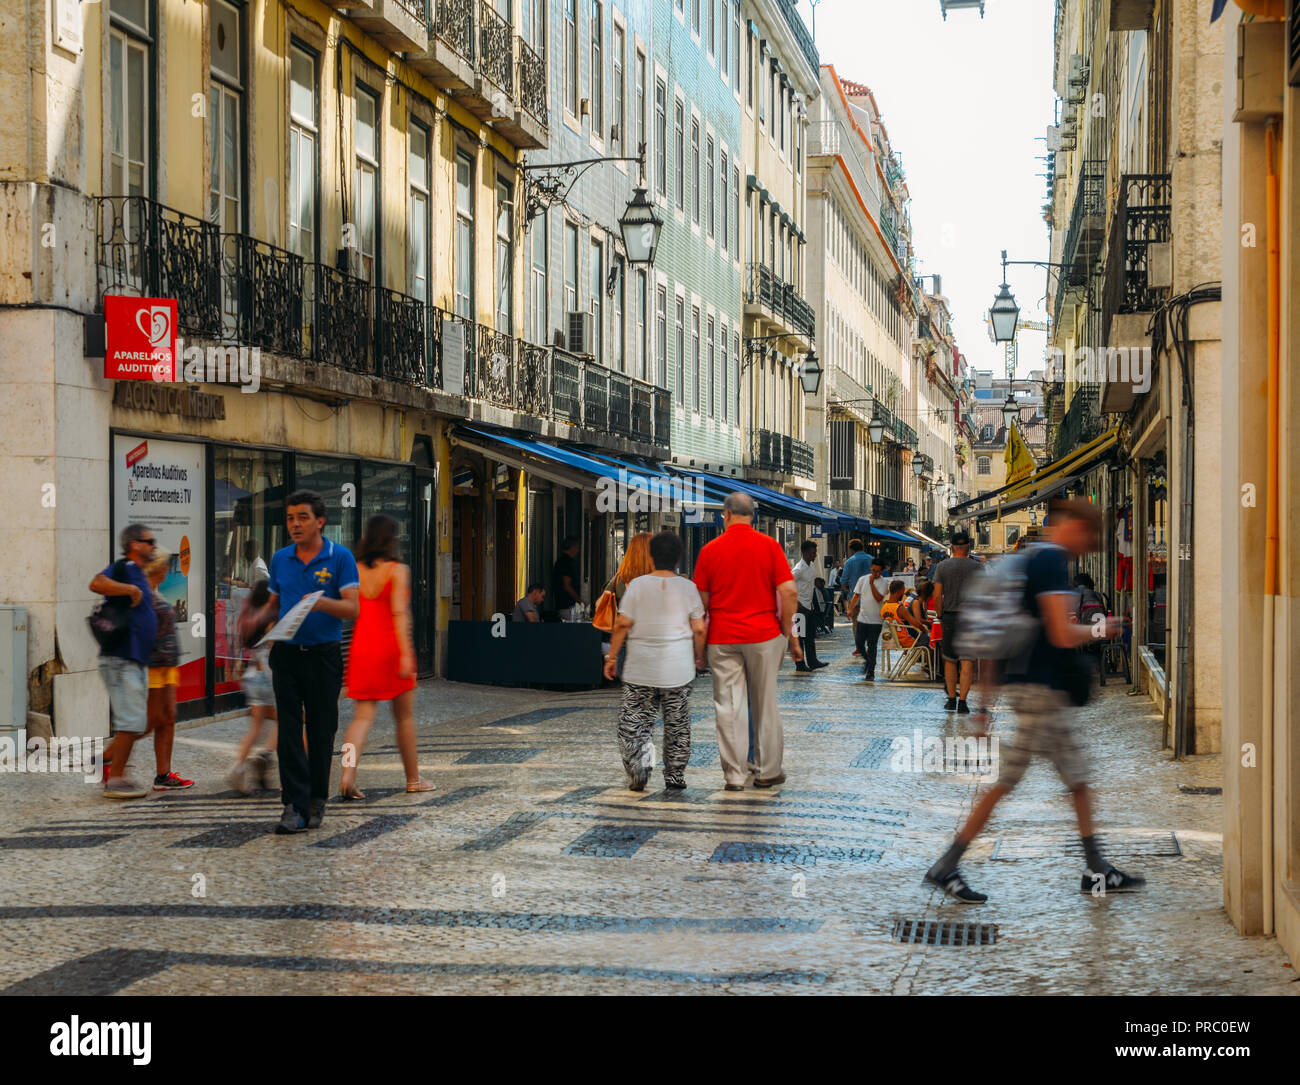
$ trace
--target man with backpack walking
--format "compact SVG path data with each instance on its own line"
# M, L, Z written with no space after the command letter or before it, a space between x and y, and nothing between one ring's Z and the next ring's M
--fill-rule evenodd
M1047 542L1003 559L993 585L979 598L981 609L962 629L963 648L972 658L998 660L1002 668L1002 680L1018 722L1014 736L1001 744L1000 773L994 786L982 797L949 849L928 871L924 880L960 903L985 903L987 895L972 890L957 868L962 854L986 823L997 803L1014 789L1034 755L1050 758L1072 795L1087 865L1080 890L1096 894L1133 891L1144 884L1143 878L1121 872L1104 859L1095 835L1085 759L1074 727L1074 708L1086 702L1089 676L1078 667L1074 649L1095 637L1094 627L1071 623L1069 614L1073 593L1068 573L1068 561L1098 549L1102 515L1089 501L1075 500L1056 503L1049 514ZM1106 621L1106 631L1113 637L1115 618Z

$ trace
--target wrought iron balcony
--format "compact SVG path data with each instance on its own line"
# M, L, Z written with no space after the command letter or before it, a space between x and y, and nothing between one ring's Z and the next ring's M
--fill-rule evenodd
M376 355L379 365L378 375L386 380L419 385L426 384L427 320L427 306L419 300L390 289L375 289L375 339Z
M479 61L481 74L512 98L514 93L514 71L513 36L511 26L494 8L488 0L480 0Z
M1100 387L1096 384L1085 384L1076 387L1055 435L1053 446L1053 459L1059 459L1102 434L1103 424L1100 409Z
M830 495L830 506L838 511L847 512L859 517L869 519L872 514L871 494L862 490L831 490Z
M804 55L814 74L820 72L820 63L819 54L812 37L797 9L795 0L779 0L786 21L800 49Z
M1149 283L1151 245L1170 242L1172 188L1170 174L1129 174L1122 177L1117 205L1111 221L1104 301L1104 326L1108 329L1115 314L1153 312L1167 294L1167 288L1152 288Z
M792 471L795 476L802 478L813 478L815 467L815 455L811 445L795 438L792 442Z
M1082 163L1061 258L1063 265L1056 285L1053 324L1059 325L1065 297L1071 288L1077 288L1085 285L1100 254L1105 230L1104 218L1106 203L1105 181L1107 165L1103 160L1088 160Z
M97 274L100 292L177 299L179 330L191 336L218 336L222 330L221 245L217 226L141 196L96 197Z
M534 51L526 42L518 40L519 61L518 65L520 105L524 111L545 129L548 123L547 76L545 60Z
M326 264L312 264L313 312L311 355L313 360L355 373L373 375L372 292L369 282Z
M799 295L794 286L778 278L764 263L750 263L748 267L746 294L746 304L760 306L768 311L772 319L795 333L811 339L815 336L816 316L811 306Z
M453 49L464 59L472 62L475 58L475 0L436 0L435 12L432 29L437 38Z
M911 523L915 517L915 504L878 494L871 493L871 519L905 525Z
M226 306L226 332L245 344L274 352L296 356L302 352L303 334L304 262L300 256L243 234L225 234L221 236Z
M765 429L760 429L751 435L750 448L750 466L761 470L790 476L811 477L814 469L814 455L811 446L792 437Z
M899 445L910 448L915 448L918 443L918 438L915 430L904 422L887 407L877 399L874 408L874 412L884 426L884 436Z
M549 349L521 342L519 349L519 369L516 384L516 405L518 410L529 415L542 416L550 411L551 370L551 354Z
M554 348L551 363L551 410L555 418L577 425L581 424L583 413L583 364L580 358L558 348Z

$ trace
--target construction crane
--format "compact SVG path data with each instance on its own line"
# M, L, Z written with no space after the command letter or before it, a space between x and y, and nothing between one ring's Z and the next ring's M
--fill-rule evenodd
M1014 381L1018 359L1017 342L1014 338L1004 344L1006 373L1008 381ZM1016 331L1025 330L1039 331L1050 334L1051 329L1050 322L1021 319L1017 319ZM996 342L990 319L986 315L986 323L990 340Z

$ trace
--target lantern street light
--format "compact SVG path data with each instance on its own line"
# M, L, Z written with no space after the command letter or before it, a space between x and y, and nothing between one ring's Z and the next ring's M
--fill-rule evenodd
M992 325L995 342L1014 342L1020 311L1019 307L1006 282L1004 281L989 310L989 318Z
M619 223L629 264L653 265L663 222L656 214L644 187L638 186Z
M1009 394L1002 411L1005 426L1009 432L1013 423L1019 419L1020 411L1013 394Z
M877 413L873 413L872 418L868 426L868 432L871 442L877 445L882 442L884 433L884 425L883 421Z
M806 396L816 396L820 385L820 381L823 371L819 364L815 351L810 348L799 368L799 377Z

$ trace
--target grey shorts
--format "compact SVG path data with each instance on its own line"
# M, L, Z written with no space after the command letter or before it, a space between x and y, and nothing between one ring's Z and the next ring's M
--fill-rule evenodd
M240 681L248 707L267 707L274 708L276 704L271 673L268 669L259 668L250 664L246 666Z
M995 786L1010 790L1018 784L1033 757L1040 756L1051 761L1068 789L1072 791L1086 784L1088 773L1087 761L1074 728L1074 709L1063 692L1041 685L1009 684L1004 687L1004 693L1016 715L1017 724L1014 736L999 743L999 775Z
M960 611L946 611L939 619L940 626L942 631L942 655L945 661L952 662L960 662L961 660L957 653L956 646L957 631L960 625Z
M147 729L148 683L148 667L132 660L114 656L100 656L99 668L109 695L110 709L110 729L113 733L120 732L143 735Z

